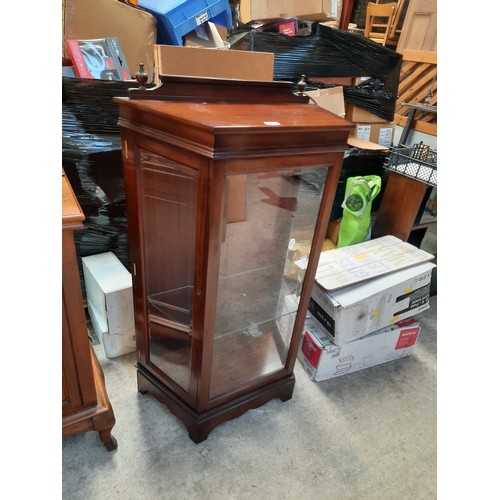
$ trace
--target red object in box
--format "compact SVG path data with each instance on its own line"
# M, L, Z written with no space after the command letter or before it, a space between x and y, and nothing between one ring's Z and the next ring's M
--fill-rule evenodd
M413 318L406 319L340 346L334 344L332 336L312 317L308 317L305 322L302 345L298 354L298 358L311 379L315 381L322 381L411 355L420 331L420 323Z
M66 48L68 55L72 62L76 76L83 78L107 80L130 80L131 78L124 55L117 37L87 40L82 40L70 39L66 41Z

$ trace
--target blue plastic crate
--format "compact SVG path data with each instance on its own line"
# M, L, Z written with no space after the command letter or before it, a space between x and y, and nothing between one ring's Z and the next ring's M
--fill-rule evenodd
M232 28L232 15L228 0L139 0L138 5L148 11L155 16L157 23L157 43L160 44L183 46L183 42L182 37L192 31L207 20L230 29Z

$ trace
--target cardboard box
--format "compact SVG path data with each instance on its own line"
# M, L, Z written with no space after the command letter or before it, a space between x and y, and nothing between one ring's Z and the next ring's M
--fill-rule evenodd
M274 0L271 2L267 0L240 0L239 4L240 12L240 19L242 23L247 23L253 20L296 17L300 18L320 20L325 20L339 16L342 12L338 12L338 4L337 0Z
M343 91L343 87L330 87L332 88L321 89L305 92L313 101L314 103L323 108L343 118L345 117L345 111Z
M435 265L427 262L347 287L328 292L315 282L311 296L309 307L310 312L332 337L334 343L339 346L349 343L370 333L427 310L429 305L432 271Z
M273 81L274 75L274 54L266 52L243 51L235 50L214 50L206 48L164 45L155 45L154 57L157 74L170 74L174 75L240 79L262 81Z
M357 123L354 132L355 138L381 145L385 148L389 148L392 144L394 133L394 124L389 122L385 122L381 123Z
M341 346L335 345L331 337L311 318L307 318L304 326L302 342L298 354L298 358L311 379L315 381L323 381L411 355L420 333L420 324L412 317Z
M351 77L315 77L313 78L314 82L318 82L323 83L327 85L350 86L352 85L353 78Z
M392 144L394 132L394 125L389 122L381 122L379 117L377 117L379 123L358 123L348 139L348 145L362 149L377 150L388 150ZM343 88L340 86L304 92L311 97L314 103L343 118L354 121L347 116L347 107L344 101Z
M112 251L81 258L88 306L92 308L98 324L93 324L94 328L111 335L124 333L134 328L134 313L131 275Z
M380 123L385 121L383 118L362 108L353 105L349 103L346 103L346 118L351 121L355 123Z
M139 64L143 63L151 81L153 81L154 69L154 49L157 33L155 19L153 15L143 10L117 0L102 0L95 2L84 0L63 0L63 55L65 55L65 40L70 39L90 39L110 37L117 37L121 44L132 78L139 69Z
M118 357L136 351L136 340L135 327L122 331L121 333L109 334L106 329L107 325L101 316L97 314L90 301L88 304L88 310L94 331L98 339L104 350L106 357L110 359Z

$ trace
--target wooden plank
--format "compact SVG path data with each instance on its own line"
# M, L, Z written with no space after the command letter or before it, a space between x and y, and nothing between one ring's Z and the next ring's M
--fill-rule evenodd
M437 64L437 52L428 51L414 50L407 49L403 51L403 61L421 62L422 63Z
M419 121L415 126L415 130L418 131L429 134L430 135L437 136L437 124L427 123L425 123L421 121Z
M404 50L402 67L400 75L400 81L394 119L394 124L404 127L406 123L409 109L401 103L423 103L437 107L437 53L432 51L412 50ZM414 130L427 133L431 135L437 135L437 115L432 113L426 113L418 110L415 114L411 127Z
M419 131L430 135L437 136L437 124L433 123L426 123L420 120L414 121L412 125L412 130ZM407 117L400 115L395 115L394 122L397 125L403 127L406 125Z
M432 81L432 79L437 77L437 69L434 70L424 73L420 71L416 71L412 77L406 80L400 85L398 95L399 93L399 97L396 103L407 102L412 100L412 96L420 91L422 87L429 86L429 81ZM411 85L407 88L407 83Z

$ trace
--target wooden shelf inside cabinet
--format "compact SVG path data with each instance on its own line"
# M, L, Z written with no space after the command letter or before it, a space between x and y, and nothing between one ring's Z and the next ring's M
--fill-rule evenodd
M88 336L73 232L83 228L84 215L68 180L63 170L62 177L62 438L90 431L97 431L104 446L109 452L117 448L117 442L111 432L115 424L115 419L112 407L107 394L103 372Z
M355 125L313 104L291 83L196 78L162 75L160 88L131 91L129 98L114 98L119 106L131 260L134 268L133 285L138 360L137 365L138 391L152 394L184 423L193 442L205 441L214 427L278 397L285 401L292 397L295 381L293 370L311 291L349 135ZM289 242L295 238L311 243L307 272L298 279Z

